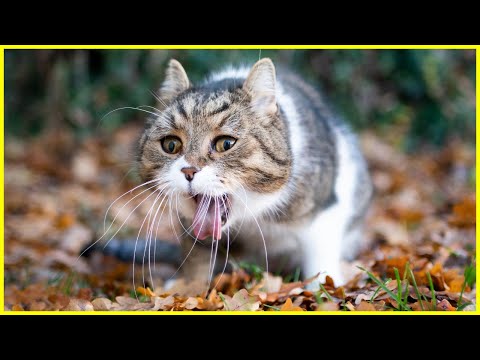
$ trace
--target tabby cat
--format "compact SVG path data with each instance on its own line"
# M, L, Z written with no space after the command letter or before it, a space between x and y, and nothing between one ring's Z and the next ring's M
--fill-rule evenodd
M178 214L185 230L181 240L185 259L180 270L186 278L210 279L214 273L224 271L227 265L243 260L265 267L271 272L278 270L285 272L300 267L304 278L321 272L321 278L330 275L338 285L345 281L341 268L341 259L352 259L365 242L362 235L362 224L371 199L372 187L366 164L354 136L347 127L326 105L317 91L296 75L286 70L276 71L272 61L264 57L251 68L233 68L211 75L202 83L192 85L181 63L171 59L159 93L160 113L148 121L138 145L138 169L143 180L153 185L158 203L165 198Z

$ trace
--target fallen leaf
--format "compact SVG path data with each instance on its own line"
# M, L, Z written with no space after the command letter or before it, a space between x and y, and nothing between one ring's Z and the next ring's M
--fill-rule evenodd
M169 296L165 298L155 297L154 304L153 308L151 308L152 311L165 310L169 310L174 304L174 298L173 296Z
M280 311L303 311L305 310L298 306L294 306L292 302L291 298L288 298L285 303L280 309Z
M191 297L189 297L185 303L185 305L184 303L185 309L191 310L196 308L199 304L197 298Z
M352 311L355 311L356 310L354 306L349 302L347 302L346 304L345 302L345 306L348 310Z
M319 304L316 310L317 311L338 311L339 309L339 305L333 302L325 302L320 304Z
M155 296L154 292L148 287L146 289L142 287L137 287L136 291L142 295L150 297Z
M69 303L63 310L66 311L94 311L94 309L93 305L89 301L81 299L78 299L72 298Z
M451 305L448 300L444 299L443 300L438 303L437 302L436 310L445 311L456 311L456 308Z
M461 202L454 205L453 210L453 214L450 218L449 223L452 225L459 227L471 227L475 226L476 222L476 204L475 200L469 197L465 197Z
M30 306L30 310L33 311L41 311L46 310L47 306L47 304L45 302L41 301L34 301Z
M231 311L255 311L259 309L260 305L260 301L256 301L257 298L249 295L246 289L242 289L236 293L232 298L227 295L223 295L225 300L224 301L224 310Z
M112 305L112 301L106 298L97 298L92 301L92 305L95 311L107 311L111 309Z
M370 303L365 301L361 301L359 305L356 308L357 311L377 311L377 310L374 305L373 305Z

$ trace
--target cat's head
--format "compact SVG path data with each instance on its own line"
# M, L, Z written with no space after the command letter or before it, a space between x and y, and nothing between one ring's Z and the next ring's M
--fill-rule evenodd
M144 181L158 181L158 192L164 194L173 211L178 210L185 218L193 220L192 231L200 240L210 236L219 239L224 225L233 225L251 217L273 212L284 200L284 190L291 174L291 155L286 126L280 115L277 98L275 69L271 59L262 59L246 72L243 79L218 76L198 86L192 85L182 65L177 60L170 60L160 92L160 114L149 121L140 140L138 158L139 172Z

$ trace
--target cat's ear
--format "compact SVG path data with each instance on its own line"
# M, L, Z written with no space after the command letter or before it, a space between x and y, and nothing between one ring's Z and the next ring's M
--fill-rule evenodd
M190 82L186 73L182 65L176 59L171 59L168 64L166 72L165 79L161 86L160 91L160 98L167 103L182 92L186 90L190 87Z
M255 63L250 72L242 88L249 93L252 99L252 108L263 115L276 113L277 107L275 93L276 83L275 68L273 62L268 58L264 58Z

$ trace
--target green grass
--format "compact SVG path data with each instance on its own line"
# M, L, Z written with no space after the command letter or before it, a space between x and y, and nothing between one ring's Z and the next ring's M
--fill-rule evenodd
M436 304L437 304L436 300L436 296L434 288L432 278L431 280L431 276L429 272L427 272L427 276L430 288L432 295L432 309L430 310L435 310L436 308Z
M403 281L400 277L398 269L394 267L395 278L397 285L397 294L387 288L387 284L394 280L388 279L384 282L383 282L370 272L362 267L357 267L361 270L364 271L373 282L378 285L378 287L370 300L372 304L381 288L382 289L387 292L390 297L398 303L398 310L411 311L410 307L408 306L409 288L412 286L417 296L420 307L422 311L429 310L436 311L437 299L431 275L428 271L426 274L431 294L431 301L423 294L420 291L414 275L409 263L407 262L403 276ZM465 279L460 294L460 298L457 307L457 311L461 311L467 306L473 304L469 302L462 304L463 295L467 285L472 288L476 282L476 271L475 262L474 260L465 268L464 275ZM430 309L425 309L424 304L426 303L430 303ZM402 283L404 283L404 288Z
M241 262L237 265L242 269L243 269L247 272L253 276L253 278L257 280L257 281L261 281L263 279L263 275L264 271L261 267L253 263L243 262Z
M408 263L406 265L406 271L408 271L408 275L409 275L412 281L412 285L414 288L416 294L419 301L420 306L422 311L425 311L423 304L423 299L424 297L426 302L427 301L426 297L422 294L420 292L417 285L413 272L410 267Z
M370 272L364 268L359 266L358 267L358 268L366 273L370 279L380 287L387 293L391 296L390 297L396 301L399 307L397 310L411 311L411 309L403 303L401 285L397 290L397 294L396 294L392 291L386 287L385 283L383 282ZM397 272L398 273L398 269L395 269ZM398 281L397 279L397 283L398 285Z
M467 285L469 285L471 289L472 288L476 282L476 270L475 261L473 261L465 268L464 275L464 282L463 282L459 301L457 305L458 306L457 310L459 311L464 309L464 308L472 303L469 302L462 305L462 301L464 292Z
M224 304L226 310L228 311L230 310L227 305L226 300L224 296L220 291L218 294Z
M321 290L326 296L329 301L333 301L333 299L322 284L319 281L319 286ZM320 292L320 291L318 292L319 294Z

